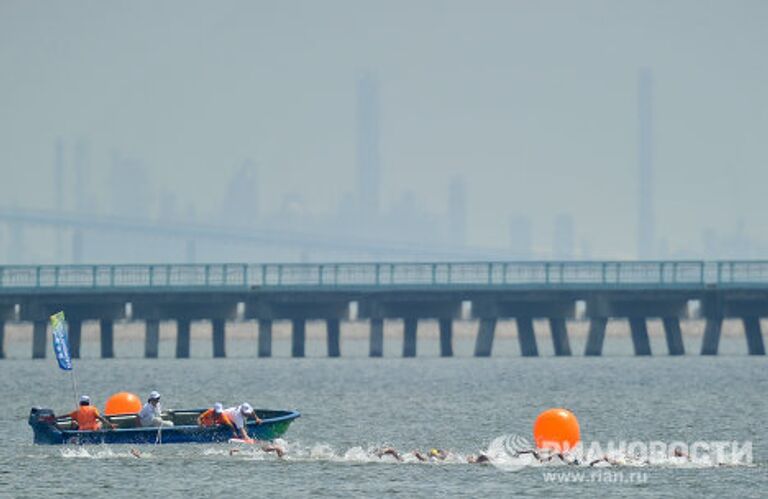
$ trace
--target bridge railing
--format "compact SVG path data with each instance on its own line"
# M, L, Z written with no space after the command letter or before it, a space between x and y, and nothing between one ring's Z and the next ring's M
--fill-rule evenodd
M439 287L462 286L525 286L558 287L572 285L614 286L647 285L667 286L709 284L768 284L768 261L723 261L717 262L683 261L657 262L469 262L447 263L350 263L328 264L216 264L0 266L0 289L39 288L145 288L178 287L247 288L252 286L267 287L357 287L418 286Z
M768 262L637 261L597 262L469 262L447 263L349 263L327 264L216 264L0 266L0 289L39 288L202 288L297 287L376 287L416 286L437 287L466 286L491 287L498 286L560 287L572 285L617 286L648 285L669 286L714 283L739 284L768 283Z
M703 262L498 262L466 263L393 263L329 264L280 264L255 266L261 270L251 274L251 285L270 286L436 286L469 285L485 286L504 285L535 285L550 286L574 284L591 284L600 285L623 284L696 284L704 282Z
M768 261L725 261L721 262L717 262L717 271L716 282L726 284L747 284L768 283Z
M249 266L241 264L213 264L209 265L92 265L40 266L0 266L0 289L5 288L103 288L108 287L125 288L182 287L197 287L248 286L247 270Z

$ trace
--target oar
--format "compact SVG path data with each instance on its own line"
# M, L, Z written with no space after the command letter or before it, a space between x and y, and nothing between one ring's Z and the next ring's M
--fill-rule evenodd
M161 438L162 424L159 425L158 430L156 437L155 445L157 445L161 443Z
M155 445L157 445L161 443L161 434L163 425L162 422L162 412L160 412L160 424L158 428L158 432L157 432Z

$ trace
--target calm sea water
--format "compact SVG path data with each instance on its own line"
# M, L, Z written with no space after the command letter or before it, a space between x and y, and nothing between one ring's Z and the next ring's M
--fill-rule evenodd
M768 489L768 431L764 416L768 410L768 358L742 355L635 358L628 354L632 347L616 341L617 356L524 359L503 353L517 348L500 341L494 359L436 358L437 342L421 341L418 348L428 357L368 359L363 356L368 343L344 342L344 351L363 354L344 358L256 359L252 342L230 342L228 349L239 358L140 359L141 345L117 345L118 359L86 358L75 363L80 386L101 406L110 393L126 389L144 395L154 388L162 392L165 408L201 407L220 401L231 404L246 400L259 407L297 409L303 413L286 434L287 457L282 460L245 446L230 456L230 444L143 446L137 459L126 446L58 447L33 445L27 418L31 405L45 405L62 412L73 407L69 376L58 370L53 359L26 360L8 345L13 358L0 361L0 396L5 407L0 416L0 497L75 496L79 494L108 497L253 496L286 496L395 495L399 496L540 494L545 495L698 496L705 494L759 497ZM754 464L696 467L672 462L648 466L620 466L601 469L602 476L588 475L584 483L548 482L545 473L576 470L588 474L590 469L567 466L526 466L516 471L463 463L464 456L486 450L494 438L510 433L530 438L531 424L539 411L554 406L567 406L579 416L584 440L752 441ZM403 452L436 447L453 451L452 463L424 464L376 457L374 448L392 446ZM743 339L724 340L724 351L743 351ZM639 483L616 483L632 472L646 473ZM276 342L275 353L288 352L288 343ZM211 351L207 343L193 345L193 352ZM472 350L459 341L457 351ZM321 352L322 346L313 346L309 354Z

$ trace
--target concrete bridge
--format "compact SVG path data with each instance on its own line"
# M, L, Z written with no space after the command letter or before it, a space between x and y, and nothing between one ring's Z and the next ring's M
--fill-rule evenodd
M419 319L439 320L441 356L453 356L453 321L469 308L470 317L479 321L474 355L491 356L497 320L515 318L522 356L538 356L538 347L533 328L533 319L548 319L556 356L572 355L567 326L580 303L590 324L584 355L601 356L608 318L628 318L635 355L651 355L646 319L662 318L669 355L684 355L685 349L679 320L687 317L692 302L706 322L701 355L717 355L723 318L741 318L750 355L766 355L759 319L768 315L768 261L735 261L591 262L482 262L426 263L109 265L0 266L0 355L5 321L27 321L33 323L32 358L44 358L46 353L48 316L63 309L69 321L71 352L79 357L82 321L99 320L102 358L114 357L114 321L128 319L146 323L145 357L158 357L160 320L177 321L176 357L190 357L190 321L211 321L214 357L225 357L225 322L237 319L258 320L258 355L271 356L273 320L291 320L293 357L304 357L306 320L326 320L329 357L340 356L341 321L350 318L350 309L370 323L370 357L383 356L383 320L393 318L404 320L403 357L416 357Z

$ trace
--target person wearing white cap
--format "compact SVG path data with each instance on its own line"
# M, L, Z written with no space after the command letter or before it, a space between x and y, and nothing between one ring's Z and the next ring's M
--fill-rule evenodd
M236 407L231 407L224 410L224 413L234 425L236 430L244 440L251 440L246 429L246 425L247 419L252 418L257 424L261 424L261 419L256 414L252 406L246 402Z
M114 429L115 425L113 424L103 416L100 413L96 407L90 405L91 401L89 395L81 395L79 402L79 408L68 415L77 424L77 428L82 431L89 430L100 430L103 422L109 428Z
M160 394L156 391L152 391L149 395L148 400L139 413L139 417L140 425L144 427L160 427L173 426L173 423L162 419L162 409L160 403Z

